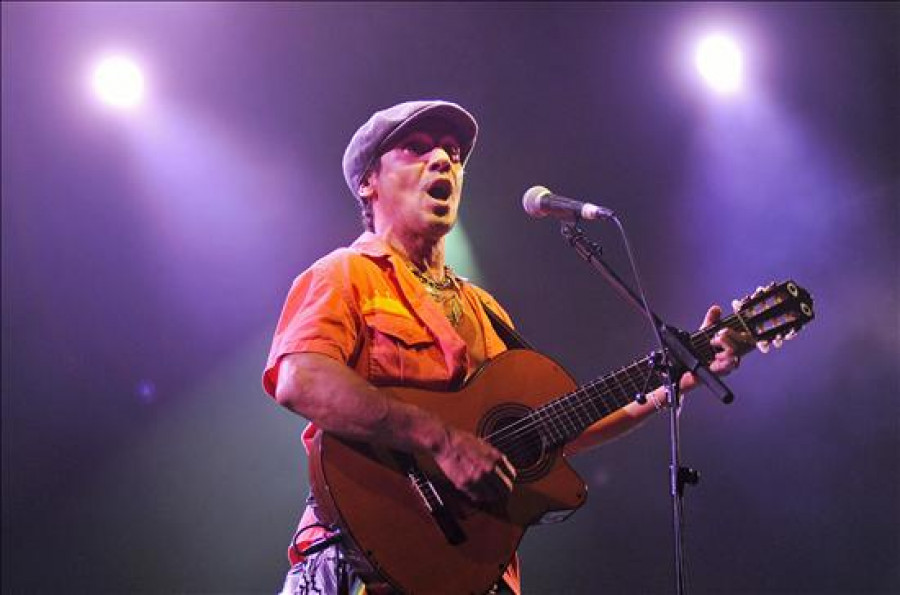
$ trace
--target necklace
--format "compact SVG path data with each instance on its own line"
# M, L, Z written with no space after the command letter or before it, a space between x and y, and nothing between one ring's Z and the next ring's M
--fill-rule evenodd
M447 318L454 327L458 326L463 314L462 305L459 294L459 283L457 277L449 266L444 265L444 278L440 281L433 278L410 263L406 263L407 267L422 284L431 298L441 306Z

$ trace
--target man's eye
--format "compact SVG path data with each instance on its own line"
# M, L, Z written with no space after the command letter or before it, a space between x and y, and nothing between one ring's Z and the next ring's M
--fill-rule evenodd
M461 149L458 145L452 144L446 144L442 147L448 155L452 161L457 162L461 161Z
M430 146L422 141L409 141L403 145L403 149L408 152L412 153L416 155L422 155L426 153L430 150Z

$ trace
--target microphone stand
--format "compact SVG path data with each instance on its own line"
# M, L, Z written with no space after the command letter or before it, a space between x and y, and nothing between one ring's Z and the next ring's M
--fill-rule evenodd
M569 245L601 274L622 297L650 320L661 349L651 357L656 372L663 375L670 415L670 491L672 502L676 594L685 595L685 585L683 498L685 485L696 485L699 481L699 474L696 470L680 465L680 443L679 412L681 397L678 381L683 373L689 371L696 375L723 403L727 404L733 401L733 394L724 383L703 364L691 348L688 333L667 324L649 308L645 298L636 294L609 266L602 258L600 245L584 236L584 231L577 226L578 217L571 221L564 221L561 226L561 232ZM641 404L646 403L646 396L638 394L634 399ZM613 216L620 229L622 224Z

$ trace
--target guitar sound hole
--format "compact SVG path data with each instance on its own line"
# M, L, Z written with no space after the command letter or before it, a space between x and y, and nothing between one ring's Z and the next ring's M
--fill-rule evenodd
M547 456L542 439L535 426L524 419L531 411L528 407L518 404L506 404L493 408L483 417L479 426L478 433L499 450L505 454L517 471L517 482L526 482L533 481L543 476L553 463L554 456Z

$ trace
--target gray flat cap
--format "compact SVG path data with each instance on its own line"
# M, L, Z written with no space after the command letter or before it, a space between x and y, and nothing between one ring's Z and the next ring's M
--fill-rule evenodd
M478 128L474 117L462 107L457 104L440 100L425 100L404 102L377 112L355 132L345 151L343 159L343 171L346 182L354 196L358 196L360 182L389 143L413 127L415 123L427 118L435 118L448 122L456 132L461 146L461 159L464 164L475 143Z

